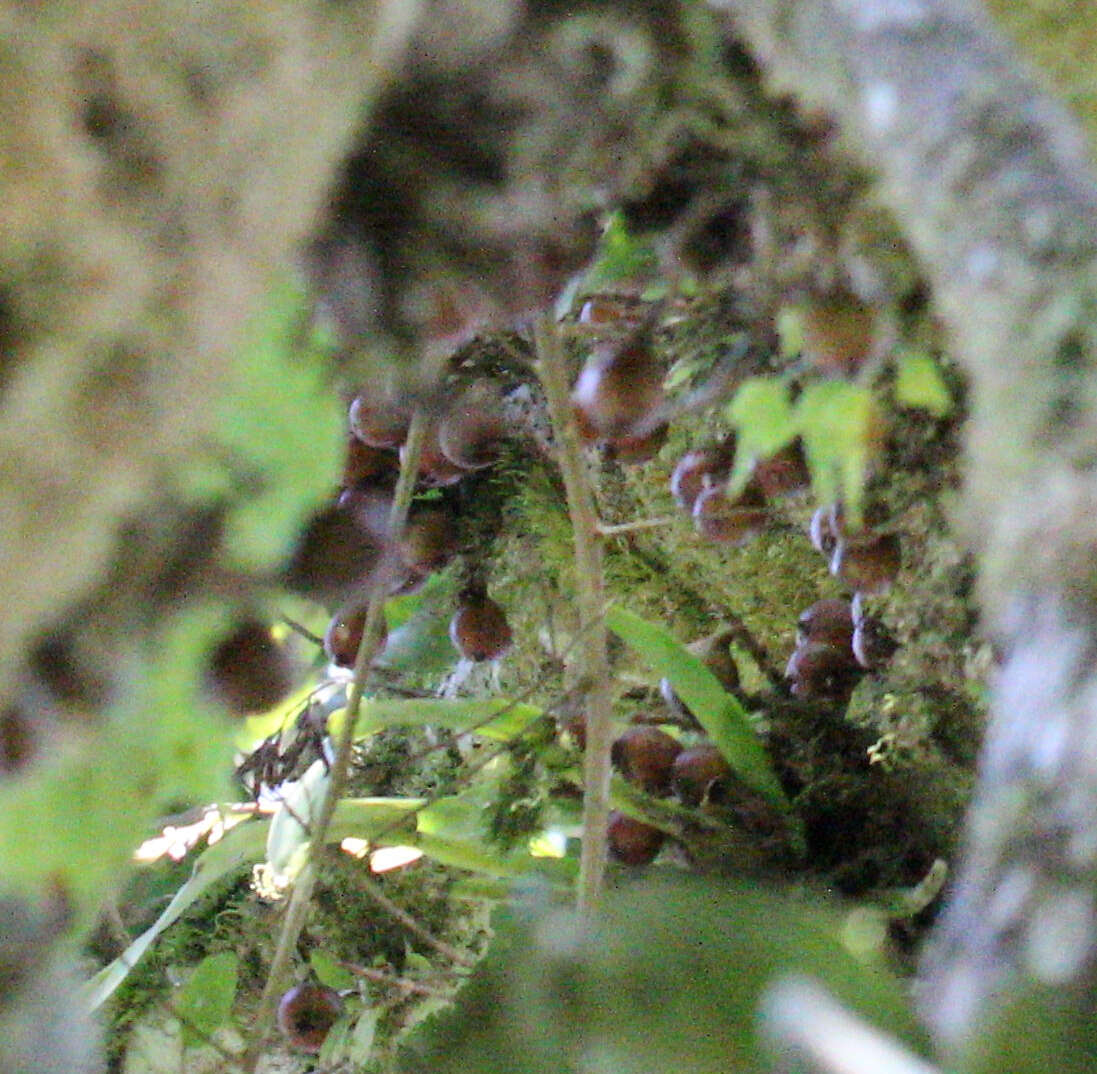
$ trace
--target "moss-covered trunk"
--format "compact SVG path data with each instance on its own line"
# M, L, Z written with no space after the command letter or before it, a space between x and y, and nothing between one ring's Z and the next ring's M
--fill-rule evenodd
M972 384L963 529L979 554L984 617L1003 654L962 870L926 964L926 1011L944 1042L964 1044L984 1026L988 997L1012 985L1051 986L1072 997L1078 1014L1092 1013L1095 995L1094 946L1097 942L1097 767L1095 763L1097 614L1094 566L1097 543L1095 280L1097 264L1097 188L1081 130L1065 111L1039 92L984 15L971 4L940 0L911 3L731 0L720 4L762 63L775 90L792 91L809 107L835 116L850 151L878 174L881 196L893 211L932 284L935 303Z

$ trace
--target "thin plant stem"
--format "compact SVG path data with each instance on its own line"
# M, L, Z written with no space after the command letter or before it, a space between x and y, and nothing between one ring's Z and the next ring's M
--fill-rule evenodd
M596 527L596 532L602 536L614 536L640 530L649 529L681 524L683 515L669 515L632 521L627 523L611 524L599 522Z
M364 691L369 679L369 665L374 653L374 642L386 598L387 573L383 569L377 571L369 587L367 608L361 643L356 658L354 674L327 788L311 836L308 861L296 879L283 922L278 942L255 1018L255 1033L245 1060L245 1068L254 1074L267 1031L272 1024L278 998L284 990L292 957L309 912L325 838L337 804L346 787L354 739L354 732ZM389 529L394 536L402 533L413 493L428 420L423 410L417 407L411 422L405 446L405 451L389 517Z
M471 967L476 962L456 948L437 937L423 926L410 914L385 895L378 884L367 876L359 874L354 877L354 883L361 888L375 903L400 922L403 926L444 957L456 964L465 967Z
M545 393L548 410L557 444L557 460L564 480L574 540L574 565L580 626L588 640L579 653L580 673L586 693L586 746L584 766L583 834L578 890L579 913L588 915L596 909L603 884L606 861L611 765L612 686L606 645L604 573L594 496L582 455L581 446L569 399L569 379L561 338L553 318L545 313L534 322L537 373Z

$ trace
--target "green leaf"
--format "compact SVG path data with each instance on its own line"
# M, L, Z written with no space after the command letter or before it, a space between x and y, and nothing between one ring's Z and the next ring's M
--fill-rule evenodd
M356 737L363 737L388 727L432 725L459 732L468 731L484 737L500 741L508 741L521 734L543 716L543 710L533 705L501 699L479 700L444 700L438 699L382 700L371 699L363 701L356 730Z
M589 291L597 290L612 284L646 278L658 270L658 258L651 243L630 235L625 225L623 215L617 211L610 217L602 236L600 250L583 279L583 289Z
M455 651L449 636L449 622L453 613L455 589L454 579L435 575L421 592L388 603L385 609L390 628L384 648L374 664L382 669L397 672L414 672L420 675L429 675L451 667L455 658ZM415 601L414 605L405 605L405 601Z
M736 463L730 480L733 489L740 489L746 484L756 460L769 458L792 441L798 433L796 417L790 398L788 385L783 377L755 377L747 380L740 386L734 398L726 409L726 418L737 429Z
M367 1008L362 1011L356 1022L348 1043L346 1053L348 1061L352 1064L354 1069L359 1069L367 1063L372 1053L376 1036L376 1030L380 1012L375 1008Z
M907 984L890 973L880 958L865 962L842 944L843 917L817 899L798 897L732 878L674 877L660 881L639 879L613 892L593 919L580 922L570 910L508 906L494 914L492 946L458 996L455 1007L416 1028L403 1040L396 1071L441 1074L550 1074L588 1068L596 1055L598 1068L620 1074L743 1072L770 1069L757 1036L757 1003L774 981L791 971L816 977L843 1003L919 1050L928 1044L910 1012Z
M97 973L85 986L83 998L89 1009L95 1010L114 992L149 949L159 935L182 916L191 905L222 879L262 859L267 839L269 822L261 819L242 822L226 833L221 840L209 847L197 858L191 877L176 893L159 918L116 959Z
M936 418L945 418L953 409L953 401L938 364L928 353L911 350L902 350L896 358L895 396L898 403L903 406L924 409Z
M855 529L860 525L862 494L870 463L877 451L880 432L880 419L877 407L868 388L844 381L823 381L806 386L796 406L797 421L817 500L823 503L841 502Z
M312 970L321 984L336 990L342 990L354 988L356 982L354 976L346 969L331 955L319 948L313 948L310 954L309 959Z
M238 975L238 956L230 950L209 955L199 963L174 999L174 1009L182 1024L184 1045L189 1046L204 1043L230 1016L236 992Z
M776 327L779 343L779 353L782 358L788 360L795 358L801 354L804 347L802 317L800 310L793 306L785 306L780 309L776 317Z
M783 811L790 814L791 808L765 750L747 714L738 701L724 690L717 679L698 657L691 653L663 627L649 622L616 604L606 610L606 625L649 663L656 674L668 678L682 702L691 710L738 776Z

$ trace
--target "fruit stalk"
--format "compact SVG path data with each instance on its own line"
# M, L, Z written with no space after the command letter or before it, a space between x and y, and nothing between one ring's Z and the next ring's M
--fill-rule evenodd
M574 565L581 634L586 642L579 648L580 672L586 691L586 739L584 781L583 834L578 893L578 911L587 916L597 907L605 872L611 772L612 698L604 616L605 602L602 549L598 535L599 521L570 401L567 366L557 325L549 314L541 314L534 323L537 371L544 391L557 445L557 461L564 479L575 550Z

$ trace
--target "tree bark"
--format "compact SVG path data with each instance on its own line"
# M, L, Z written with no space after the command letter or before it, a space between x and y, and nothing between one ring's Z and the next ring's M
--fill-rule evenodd
M713 0L760 62L773 88L835 118L845 147L877 175L880 196L893 213L932 285L934 302L971 385L962 530L981 561L980 595L987 628L1000 643L1005 660L993 689L992 711L960 874L925 963L924 1010L944 1046L968 1045L999 998L1017 988L1051 986L1083 1012L1093 1010L1097 915L1097 572L1097 433L1094 316L1097 257L1097 187L1082 135L1070 116L1038 91L979 7L958 0Z

